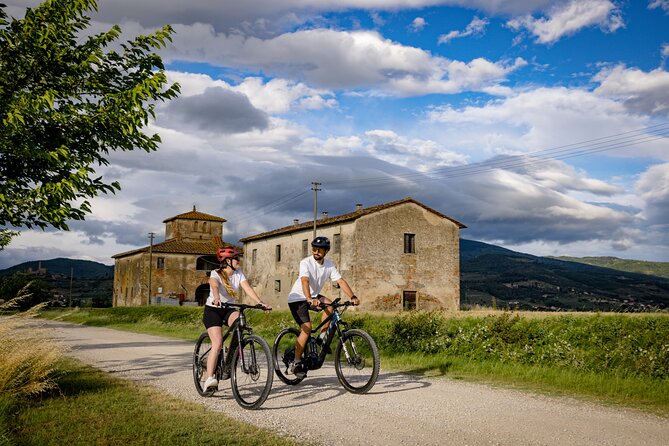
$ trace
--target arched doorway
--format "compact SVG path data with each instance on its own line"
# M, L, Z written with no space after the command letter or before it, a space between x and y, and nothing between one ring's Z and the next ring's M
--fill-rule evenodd
M195 294L195 299L198 304L198 306L203 306L205 303L209 295L210 291L210 285L207 283L201 285L197 287Z

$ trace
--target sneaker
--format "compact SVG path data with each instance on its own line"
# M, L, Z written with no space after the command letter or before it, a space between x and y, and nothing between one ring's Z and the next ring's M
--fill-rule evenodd
M207 391L208 390L212 388L218 389L218 381L215 377L211 376L206 379L204 387Z
M306 376L306 372L302 363L301 362L297 362L292 364L290 370L296 377L297 378L303 378Z

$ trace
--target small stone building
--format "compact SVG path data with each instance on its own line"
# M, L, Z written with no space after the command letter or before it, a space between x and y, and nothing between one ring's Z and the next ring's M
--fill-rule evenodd
M365 208L358 204L352 213L331 217L325 216L317 221L317 235L326 236L331 240L332 247L328 255L361 300L361 309L391 311L406 309L458 309L460 297L459 250L459 232L465 225L411 198ZM241 239L244 244L245 259L242 267L250 282L262 299L278 309L287 309L287 296L298 275L300 260L311 254L310 242L313 238L313 221L300 224L296 220L293 225ZM327 284L321 294L334 298L346 296L332 284Z
M114 255L115 262L113 306L133 306L148 305L162 300L174 300L181 304L202 305L209 294L208 276L211 270L217 267L216 250L222 246L233 246L222 241L224 218L200 212L193 206L193 210L164 220L165 226L165 241L142 248Z

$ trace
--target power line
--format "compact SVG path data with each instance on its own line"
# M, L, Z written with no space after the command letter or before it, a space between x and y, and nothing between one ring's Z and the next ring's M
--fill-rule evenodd
M483 173L498 169L511 169L556 160L560 160L607 151L659 140L669 136L669 124L664 123L645 128L571 144L533 152L525 154L493 159L475 164L445 167L425 172L413 172L388 176L365 178L354 180L338 180L325 182L330 189L349 189L365 187L375 187L394 183L400 180L414 180L414 182L430 181L438 179L446 179ZM590 146L585 146L584 143L595 143Z
M383 176L342 180L325 181L317 185L324 184L330 190L344 190L371 187L377 187L393 184L403 180L407 181L420 182L449 179L480 174L500 169L505 169L509 170L532 166L556 160L561 160L629 147L659 140L669 137L669 123L662 123L638 129L527 153L526 154L501 157L474 164L444 167L425 172L412 172L400 174L387 174ZM261 206L243 213L236 220L237 224L249 222L259 216L284 207L300 198L314 189L304 188L273 200Z

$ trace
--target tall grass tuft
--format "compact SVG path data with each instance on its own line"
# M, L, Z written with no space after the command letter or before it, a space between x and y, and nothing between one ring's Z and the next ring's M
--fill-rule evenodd
M13 412L18 404L25 398L31 397L57 387L55 380L59 374L58 365L64 351L47 335L46 330L35 325L26 323L29 319L37 315L45 304L41 304L21 313L15 312L21 301L30 297L26 287L20 291L18 296L0 306L0 374L0 445L7 445L12 444L10 434L10 422Z

